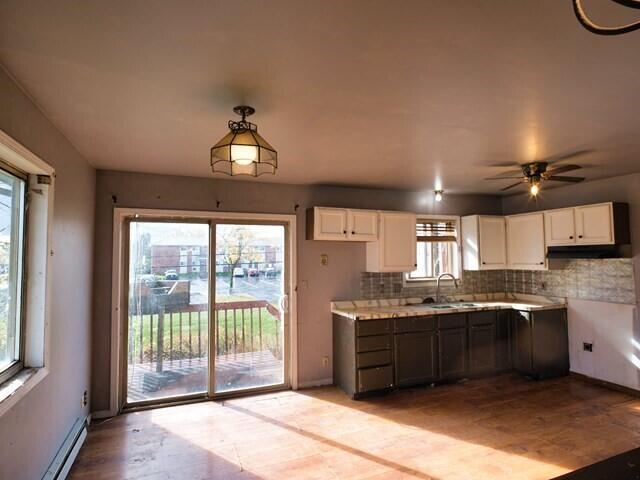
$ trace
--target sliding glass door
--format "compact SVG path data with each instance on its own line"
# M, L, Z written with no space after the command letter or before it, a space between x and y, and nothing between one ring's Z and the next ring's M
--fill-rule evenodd
M180 400L287 386L289 381L287 357L288 345L288 245L286 224L207 220L183 221L132 218L127 223L127 272L126 339L123 388L125 405L130 406Z
M129 268L127 325L126 404L132 404L207 393L209 373L209 275L210 227L208 223L194 223L139 221L131 221L129 225Z
M285 384L285 346L286 342L284 325L287 306L287 298L285 290L286 266L285 257L285 225L262 224L218 223L215 227L216 260L215 283L215 384L214 393L223 393Z

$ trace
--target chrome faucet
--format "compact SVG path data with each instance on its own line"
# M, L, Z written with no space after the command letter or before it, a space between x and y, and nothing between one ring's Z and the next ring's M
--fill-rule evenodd
M442 273L437 277L436 292L436 303L440 303L440 282L443 277L449 277L453 280L455 288L457 289L458 287L458 282L454 275L450 273Z

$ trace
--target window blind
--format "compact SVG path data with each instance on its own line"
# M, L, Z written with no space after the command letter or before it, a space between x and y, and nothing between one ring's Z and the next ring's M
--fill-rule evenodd
M425 219L417 222L416 228L417 242L456 242L456 234L455 221L451 220L433 220Z

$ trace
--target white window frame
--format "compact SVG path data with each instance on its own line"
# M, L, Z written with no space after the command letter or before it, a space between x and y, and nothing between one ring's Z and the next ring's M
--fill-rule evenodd
M3 131L0 129L0 161L28 175L28 216L25 232L26 251L24 258L24 264L27 274L24 283L23 303L24 307L23 332L23 368L0 385L0 418L23 398L48 375L50 360L49 294L50 284L50 257L53 253L51 245L51 234L53 215L55 172L53 168Z
M457 267L454 272L451 272L458 281L461 277L462 273L462 266L460 228L460 216L444 215L435 215L425 214L417 216L416 224L427 220L436 220L449 221L453 222L456 234L456 243ZM432 286L436 284L437 280L436 278L429 278L409 279L409 272L403 274L403 287L419 287ZM441 284L453 284L453 280L447 276L446 278L442 279ZM419 241L415 247L418 248Z

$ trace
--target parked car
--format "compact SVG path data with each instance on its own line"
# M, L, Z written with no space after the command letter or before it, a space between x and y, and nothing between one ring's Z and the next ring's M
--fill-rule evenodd
M243 268L239 267L237 267L233 269L233 277L243 277L245 276L245 272Z
M255 277L259 276L259 272L257 268L249 268L248 271L248 276L251 277Z
M144 283L148 285L152 285L156 283L156 279L155 275L151 274L143 274L138 277L138 281L141 283Z
M276 276L276 269L273 267L267 267L265 270L265 278L275 278Z
M168 280L178 280L179 278L178 274L176 270L167 270L165 273L165 279Z

